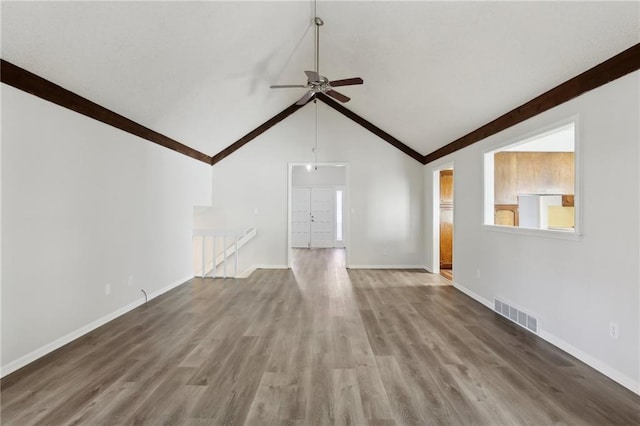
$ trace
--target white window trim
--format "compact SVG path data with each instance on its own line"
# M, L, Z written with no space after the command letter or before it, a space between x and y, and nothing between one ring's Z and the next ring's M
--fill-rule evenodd
M482 226L484 230L538 237L578 241L583 238L582 185L581 129L579 115L572 116L510 139L506 142L495 142L482 151L483 169L483 209ZM574 202L575 212L575 226L573 231L514 227L494 224L494 171L493 156L488 154L505 147L534 138L571 123L574 123L574 134L575 142L574 146L575 178Z

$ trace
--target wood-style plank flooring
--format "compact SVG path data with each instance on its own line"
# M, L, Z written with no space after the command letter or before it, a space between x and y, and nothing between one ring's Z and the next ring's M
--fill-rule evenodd
M0 381L2 425L99 425L103 424L194 425L425 425L436 424L459 425L640 425L640 398L568 355L510 323L448 285L442 277L414 271L344 270L343 250L297 250L294 270L259 270L246 280L195 279L102 327Z
M440 269L440 275L449 281L453 281L453 274L452 269Z

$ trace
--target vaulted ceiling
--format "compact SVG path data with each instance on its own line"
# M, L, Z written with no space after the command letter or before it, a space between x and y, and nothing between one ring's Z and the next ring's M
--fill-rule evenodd
M296 101L304 93L303 89L269 90L271 84L305 84L304 70L313 68L313 2L12 2L2 1L2 58L140 123L212 156ZM376 2L318 1L316 10L325 23L321 30L320 73L332 79L361 76L365 85L341 88L352 100L346 107L424 155L464 135L508 111L639 42L640 5L636 2Z

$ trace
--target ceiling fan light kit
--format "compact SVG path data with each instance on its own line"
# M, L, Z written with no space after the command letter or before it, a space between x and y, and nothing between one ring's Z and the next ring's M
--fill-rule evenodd
M307 85L301 85L290 84L286 85L271 85L270 88L280 89L281 88L305 88L309 90L295 103L298 105L304 105L319 93L325 94L343 103L349 102L350 98L341 93L334 90L334 87L346 86L363 84L363 79L359 77L350 78L331 81L326 77L321 75L319 71L319 51L320 27L325 24L320 17L316 16L313 20L315 27L315 71L304 71L307 77Z

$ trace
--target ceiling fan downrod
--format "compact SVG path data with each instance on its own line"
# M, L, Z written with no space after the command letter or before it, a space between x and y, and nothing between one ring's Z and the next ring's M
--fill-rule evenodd
M307 75L307 80L306 84L297 84L271 85L270 88L278 89L283 88L306 88L307 92L295 103L301 106L306 104L311 99L315 100L317 94L325 94L341 102L348 102L350 98L334 90L334 87L357 85L363 84L363 78L357 77L330 81L327 77L321 75L319 68L320 46L320 27L324 25L324 21L316 15L314 6L314 17L312 22L315 26L315 71L308 70L303 72Z
M315 41L316 47L315 51L316 55L315 62L315 71L317 75L321 75L319 73L319 54L320 32L320 28L324 23L322 19L320 17L316 16L314 19L315 29Z

